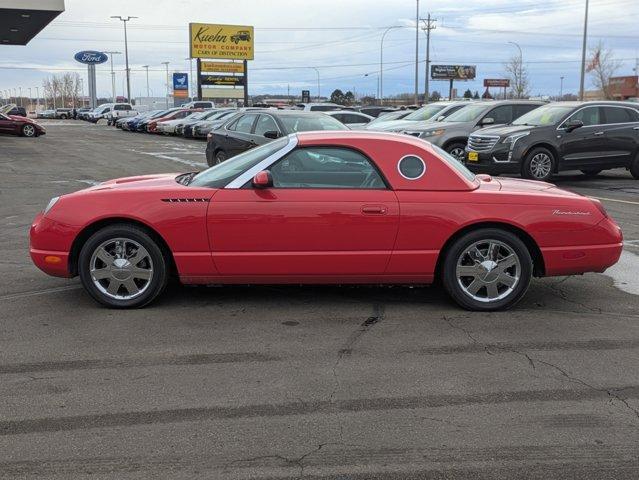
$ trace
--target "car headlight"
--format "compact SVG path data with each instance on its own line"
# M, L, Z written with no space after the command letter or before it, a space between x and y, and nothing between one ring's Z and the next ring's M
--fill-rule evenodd
M433 130L428 130L424 131L420 134L420 138L435 136L442 135L445 131L445 129L435 129Z
M58 196L56 196L51 199L47 205L44 210L44 214L47 214L55 204L56 204L60 197Z
M530 134L529 130L526 132L521 132L505 137L501 143L514 145L514 144L517 140Z

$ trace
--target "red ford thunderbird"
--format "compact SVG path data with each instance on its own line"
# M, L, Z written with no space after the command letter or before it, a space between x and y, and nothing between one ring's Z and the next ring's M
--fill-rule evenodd
M618 261L622 248L622 232L599 202L546 183L475 175L443 150L419 139L387 133L349 131L300 133L284 137L246 152L200 173L152 175L111 180L84 190L54 198L34 220L30 234L30 254L36 265L48 274L64 277L79 275L87 292L97 301L111 307L141 307L159 296L172 274L186 284L428 284L438 279L458 305L471 310L492 310L510 308L525 294L532 277L601 272Z

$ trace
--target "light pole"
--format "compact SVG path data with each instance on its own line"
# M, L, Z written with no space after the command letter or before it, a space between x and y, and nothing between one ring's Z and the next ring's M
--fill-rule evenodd
M511 41L507 42L517 47L519 51L519 64L518 85L516 86L517 90L517 98L521 98L523 91L523 55L522 50L518 43Z
M19 87L19 103L21 107L22 105L22 87Z
M169 106L169 70L168 66L170 62L166 61L167 62L161 62L166 68L166 107L168 110Z
M589 4L589 0L586 0L585 5L585 12L583 33L582 50L581 68L580 77L580 88L579 95L580 101L584 101L584 89L586 56L587 36L588 14Z
M39 107L39 97L40 99L39 91L39 87L35 87L36 93L36 111L38 111Z
M29 109L31 109L32 101L32 88L30 87L28 87L29 95Z
M417 106L418 103L418 86L419 64L419 57L418 59L419 51L419 0L416 0L416 4L415 37L416 42L415 53L415 69L414 102Z
M110 56L110 64L112 83L112 97L114 104L116 101L116 94L115 79L115 75L113 63L113 55L120 54L123 52L115 51L106 51L103 53L109 54Z
M146 82L147 98L151 97L150 96L149 91L149 65L144 65L143 67L146 71Z
M128 57L128 47L127 32L126 23L132 19L139 17L134 16L129 16L125 17L119 16L111 16L111 18L118 19L123 22L124 26L125 44L125 53L126 71L127 93L127 101L131 103L130 86L130 73Z
M381 38L380 47L380 60L379 79L380 101L383 106L384 101L383 92L383 47L384 39L386 35L390 30L400 28L404 28L401 26L389 26L383 33Z
M317 77L317 86L318 90L317 95L317 100L319 103L321 95L320 88L320 73L318 68L316 67L307 67L316 71Z
M193 67L192 58L189 57L184 59L189 61L190 73L189 80L190 78L189 85L189 95L191 102L193 99L193 95L194 91L193 84Z
M560 88L559 99L560 101L563 97L563 84L564 76L561 76L560 79Z

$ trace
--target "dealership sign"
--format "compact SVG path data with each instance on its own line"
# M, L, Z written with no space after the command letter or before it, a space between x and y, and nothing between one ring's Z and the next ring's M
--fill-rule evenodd
M435 80L470 80L475 78L476 72L476 66L460 65L431 65L431 78Z
M254 30L252 26L244 26L213 24L189 23L190 37L190 58L223 59L254 60Z
M173 73L173 91L175 97L188 97L188 73Z
M201 71L204 72L227 73L233 73L242 74L245 72L243 63L225 62L201 61Z
M201 74L201 84L207 86L245 86L245 76L239 76L217 75Z
M484 79L483 83L484 87L495 87L506 88L510 86L510 80L508 79Z
M84 64L91 65L99 64L104 63L108 60L108 56L105 53L96 51L83 51L76 53L74 57L76 61Z

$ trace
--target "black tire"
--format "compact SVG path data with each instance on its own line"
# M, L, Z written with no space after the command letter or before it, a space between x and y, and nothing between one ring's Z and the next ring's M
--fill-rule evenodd
M37 131L35 127L33 125L29 124L24 124L26 125L23 125L20 131L20 132L22 136L31 138L37 136Z
M465 148L466 144L459 142L455 142L446 146L445 151L450 154L456 158L463 163L465 156Z
M531 255L526 246L519 237L505 230L494 228L482 228L468 233L456 240L446 252L442 268L442 282L446 291L458 305L468 310L479 311L492 311L509 309L515 305L524 295L529 287L533 271L533 264ZM498 262L492 261L493 265L487 264L491 261L484 256L482 262L476 261L467 268L479 268L479 275L475 278L468 276L457 277L457 268L461 258L462 267L467 265L466 261L471 257L466 253L475 244L479 245L479 251L482 255L481 245L492 242L497 245L497 256L504 255ZM499 263L510 257L511 253L515 255L519 263L505 269L511 280L518 272L518 280L511 286L501 283L498 278L504 270L499 269ZM475 297L484 297L477 300L467 289L472 290L472 284L478 279L480 284L485 285L475 292ZM497 294L494 300L489 299L488 284L494 284Z
M582 169L581 171L584 175L589 176L595 176L599 174L602 170L603 169L598 169L595 168L591 169Z
M79 276L86 291L98 302L110 308L140 308L154 300L165 289L168 279L168 261L157 243L144 229L128 224L115 224L104 228L93 234L84 244L79 254L78 265ZM129 240L129 248L136 243L146 250L146 255L133 266L139 269L150 268L150 279L146 281L137 279L136 288L140 289L140 293L132 298L114 298L106 292L101 290L95 283L98 282L103 290L108 290L113 280L118 284L115 295L121 294L125 296L124 292L127 288L121 280L128 282L131 278L124 278L131 264L117 271L114 263L104 269L110 272L114 271L122 277L114 280L107 278L95 282L91 272L92 256L102 246L116 239ZM135 255L135 248L131 254ZM135 258L127 257L125 251L125 258Z
M541 181L549 181L556 169L556 160L554 154L546 148L540 147L532 149L527 155L523 164L521 174L523 178Z
M629 169L631 174L634 178L639 180L639 154L638 154L632 163Z
M219 164L227 160L229 158L228 157L227 153L223 150L218 150L215 154L214 161L214 165Z

